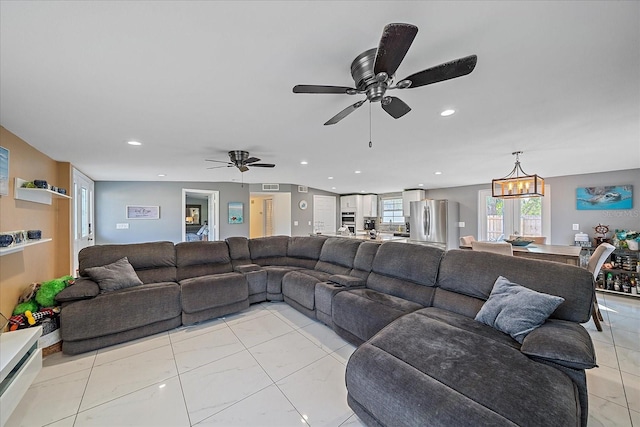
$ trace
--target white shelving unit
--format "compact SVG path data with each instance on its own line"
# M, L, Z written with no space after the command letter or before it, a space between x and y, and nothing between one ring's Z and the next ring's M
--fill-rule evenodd
M0 248L0 256L2 256L13 253L22 251L26 247L35 245L47 242L52 241L52 238L42 238L44 239L33 240L29 240L23 243L16 244L8 247Z
M15 177L15 193L14 195L15 199L50 205L54 197L67 199L71 199L73 197L46 189L34 188L23 188L22 185L28 181Z
M4 425L42 368L42 351L38 346L38 340L42 333L42 328L39 326L0 334L0 346L2 350L0 357L0 427Z

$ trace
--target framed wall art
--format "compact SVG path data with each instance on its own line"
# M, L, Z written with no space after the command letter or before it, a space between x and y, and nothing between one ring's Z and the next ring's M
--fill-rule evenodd
M633 205L633 185L616 185L614 186L588 187L578 187L576 193L576 202L577 210L603 210L626 209L632 209Z
M243 202L228 202L228 220L229 224L242 224L244 219L243 216Z
M154 220L160 218L159 211L159 206L151 206L131 205L127 205L126 208L126 219L147 219Z
M8 196L9 192L9 150L3 147L0 147L0 196Z

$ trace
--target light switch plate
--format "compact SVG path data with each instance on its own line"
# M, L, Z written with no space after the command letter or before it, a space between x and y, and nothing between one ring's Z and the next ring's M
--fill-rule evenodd
M294 224L292 225L297 226L299 225L298 221L294 221Z
M573 230L575 231L579 231L579 224L573 224Z
M465 226L465 222L458 222L458 227L460 228L464 228Z
M116 229L129 229L129 224L127 223L117 223L116 225Z

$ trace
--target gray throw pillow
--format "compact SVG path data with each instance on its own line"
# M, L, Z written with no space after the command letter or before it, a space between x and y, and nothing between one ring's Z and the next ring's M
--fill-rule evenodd
M507 279L501 276L496 281L489 297L476 315L475 320L488 325L500 331L507 333L521 344L526 335L543 324L546 320L564 300L564 298L538 292L520 285L511 282Z
M143 284L126 257L115 262L104 266L87 268L83 272L99 285L101 293L127 288Z

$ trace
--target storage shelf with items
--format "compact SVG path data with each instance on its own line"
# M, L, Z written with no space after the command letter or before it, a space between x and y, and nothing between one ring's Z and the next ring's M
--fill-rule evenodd
M52 241L52 238L42 238L44 239L32 240L28 240L22 243L14 244L8 247L0 247L0 256L8 255L8 254L22 251L26 247L35 245L47 242Z
M604 264L596 282L596 290L609 293L618 294L640 298L640 252L626 249L617 249L611 254L610 261Z
M53 197L66 199L70 199L73 197L61 193L58 191L54 191L48 188L28 188L24 186L31 182L15 177L15 191L14 198L18 200L23 200L38 203L51 205Z

